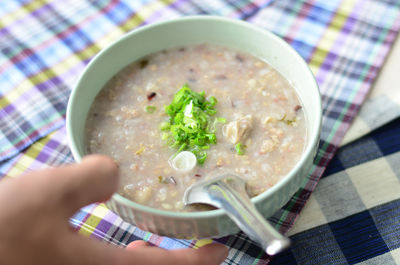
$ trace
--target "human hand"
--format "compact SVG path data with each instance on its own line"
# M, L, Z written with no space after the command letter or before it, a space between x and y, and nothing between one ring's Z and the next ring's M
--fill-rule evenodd
M6 179L0 182L0 250L1 264L7 265L16 264L39 264L43 265L52 264L78 264L115 265L136 264L157 265L161 264L186 265L208 265L219 264L227 257L227 248L216 243L195 249L166 250L150 246L141 240L130 244L125 250L81 235L73 231L68 222L69 218L80 208L91 203L105 201L114 193L118 186L117 167L111 159L97 154L84 158L81 164L52 168L30 173L15 179Z

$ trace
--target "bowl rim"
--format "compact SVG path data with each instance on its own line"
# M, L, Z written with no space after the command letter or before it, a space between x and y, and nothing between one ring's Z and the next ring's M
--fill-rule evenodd
M67 107L66 117L67 137L71 151L75 160L81 161L82 157L75 144L74 137L72 137L72 122L71 118L72 112L72 107L78 96L77 91L90 68L107 52L111 49L118 43L130 38L140 32L149 30L154 28L163 27L177 23L184 23L190 21L203 21L234 24L241 27L246 27L253 31L255 31L259 34L268 36L281 45L290 53L293 58L301 64L312 79L314 84L313 88L318 95L316 105L316 125L314 130L309 132L311 141L307 146L296 165L280 180L270 188L251 199L254 205L268 198L276 191L280 189L290 181L310 157L314 158L314 149L318 144L322 121L322 105L320 93L316 80L311 70L305 61L289 44L272 32L245 21L218 16L206 15L195 15L193 16L187 16L149 24L133 30L125 34L95 55L94 57L85 68L73 88L69 100ZM205 219L221 217L226 214L224 210L220 209L197 212L182 212L162 210L139 204L124 197L118 193L114 193L110 199L129 207L147 213L170 218L181 219Z

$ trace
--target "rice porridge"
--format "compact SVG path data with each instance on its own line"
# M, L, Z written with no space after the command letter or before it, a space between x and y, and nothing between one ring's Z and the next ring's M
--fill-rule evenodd
M207 44L173 48L146 57L127 66L110 80L97 96L89 112L85 128L88 153L99 153L108 155L119 164L121 178L119 193L135 202L159 209L175 211L187 211L202 210L201 206L184 207L182 200L183 194L187 187L200 180L214 176L220 172L232 172L246 180L246 190L250 196L256 196L275 184L289 172L299 159L304 149L306 136L306 122L300 101L293 87L275 70L263 61L251 55L221 46Z

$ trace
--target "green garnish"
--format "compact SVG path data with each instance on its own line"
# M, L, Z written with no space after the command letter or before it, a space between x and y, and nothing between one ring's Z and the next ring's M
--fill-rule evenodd
M163 131L162 138L167 141L170 147L176 149L178 153L187 150L192 152L196 157L199 164L203 164L207 156L206 150L212 144L216 144L217 139L215 133L216 129L215 123L224 123L227 121L223 118L212 118L216 113L214 107L217 103L216 97L210 97L207 101L204 91L199 93L191 90L186 83L175 95L170 105L165 106L165 112L169 115L169 120L160 124L160 130Z
M169 130L171 126L170 123L165 121L164 123L163 121L160 125L160 130L164 131Z
M235 145L235 149L238 155L244 155L244 153L245 145L240 144L242 143L238 143Z
M156 106L153 106L149 105L151 106L146 106L145 109L146 112L152 114L150 113L154 113L156 109Z
M295 117L292 119L287 119L287 117L285 113L284 116L278 121L284 122L288 125L293 125L296 121L296 117Z
M162 141L163 140L167 140L169 138L169 134L164 132L161 134Z
M222 124L226 123L226 119L221 117L217 117L216 120L216 122L222 123Z

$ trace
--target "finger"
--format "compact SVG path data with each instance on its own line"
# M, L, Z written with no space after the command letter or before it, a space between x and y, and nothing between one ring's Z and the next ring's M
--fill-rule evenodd
M124 263L125 258L124 257L126 252L131 252L121 248L117 247L113 245L108 245L104 242L99 241L73 232L72 230L68 235L64 236L62 241L63 247L61 248L63 252L61 256L70 258L67 260L63 258L64 264L83 264L87 265L91 264L96 265L108 265L112 264L115 265L136 264L135 260L133 260L129 263Z
M135 249L141 247L147 247L151 246L150 244L144 241L140 240L135 240L137 241L134 241L127 245L126 249L130 250Z
M189 249L167 250L155 247L141 247L134 250L126 251L136 256L137 257L132 257L127 256L127 258L124 262L130 259L135 258L138 262L138 264L155 265L161 264L168 265L188 265L186 264L195 265L218 265L222 263L226 258L228 254L228 249L223 245L214 243L214 244L207 245L198 249Z
M118 265L144 264L149 265L160 265L158 264L169 265L219 265L227 258L228 251L225 246L218 244L212 244L196 249L167 250L156 247L149 247L143 246L128 250L115 247L111 245L107 245L103 242L97 241L71 232L70 236L62 242L74 247L65 250L69 252L64 255L71 256L80 260L73 260L67 261L71 264L79 261L80 264L86 264L107 265L111 264Z
M52 193L47 197L55 199L58 197L59 201L55 201L59 208L65 209L68 215L72 215L75 211L84 206L94 202L99 202L107 200L116 191L118 184L118 174L117 165L108 157L100 155L92 155L84 158L80 164L71 165L57 168L50 169L40 172L36 172L43 183L42 186L44 193Z
M215 265L219 265L227 258L228 254L228 248L221 244L217 243L213 243L202 247L198 249L184 249L173 251L180 263L178 264L194 264L198 265L205 264Z

